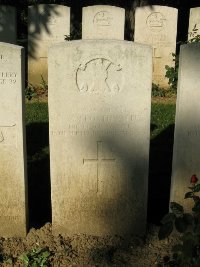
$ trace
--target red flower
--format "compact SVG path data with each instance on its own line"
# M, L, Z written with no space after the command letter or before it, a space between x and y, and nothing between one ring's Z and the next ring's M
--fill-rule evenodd
M191 176L190 182L193 184L196 184L198 180L197 176L194 174Z

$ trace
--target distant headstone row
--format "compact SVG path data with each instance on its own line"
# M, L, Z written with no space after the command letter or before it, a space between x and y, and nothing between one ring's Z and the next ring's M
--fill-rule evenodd
M48 49L52 44L64 41L70 34L70 8L66 6L51 4L39 4L41 5L30 6L28 10L28 45L29 49L28 70L28 80L30 84L39 85L43 78L47 83L48 79L47 59ZM168 81L165 77L165 65L173 66L174 64L172 55L176 50L177 17L178 15L177 9L165 6L158 6L154 5L150 6L136 8L135 19L135 30L134 41L137 42L151 45L153 48L153 83L160 85L162 87L168 87ZM97 6L83 7L82 30L82 39L113 39L124 40L124 35L125 12L124 9L111 6ZM16 11L14 7L8 6L0 6L0 41L12 43L16 43ZM197 32L199 34L200 18L200 7L198 8L191 8L189 26L188 32L191 33L196 24ZM192 38L189 34L188 39Z
M101 27L112 27L112 22L107 26L108 22L116 19L107 9L100 7L104 14L98 15L100 11L96 12L94 16L100 25L94 25L96 31L90 33L85 30L85 40L66 42L55 44L50 48L48 60L49 74L49 125L50 147L52 215L53 232L65 235L81 233L96 235L115 235L144 234L146 224L150 122L152 71L152 47L148 45L135 43L122 40L122 32L116 35L116 40L101 37ZM4 43L0 43L0 153L1 157L0 166L1 185L0 200L0 236L22 236L26 235L27 217L27 189L24 108L24 49L18 46ZM199 146L199 94L200 78L199 74L200 50L200 44L190 44L181 47L177 106L171 196L171 200L181 202L192 172L200 177ZM157 19L153 16L151 23L151 27L157 27ZM120 8L118 13L125 16ZM106 28L109 37L110 29Z

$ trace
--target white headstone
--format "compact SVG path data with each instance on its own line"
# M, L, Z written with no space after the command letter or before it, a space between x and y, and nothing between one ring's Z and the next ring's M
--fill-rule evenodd
M200 67L200 43L196 43L194 44L189 44L181 46L180 55L177 102L176 109L175 132L174 138L173 161L172 179L171 188L171 201L175 201L189 208L191 203L186 199L184 199L185 193L189 191L188 186L190 186L190 178L194 173L200 178L200 108L199 102L200 96L200 77L199 73Z
M41 83L41 74L47 83L48 70L47 61L48 49L52 44L65 41L66 36L70 36L70 8L66 6L59 5L53 4L48 5L46 4L42 4L34 6L29 6L28 11L28 35L29 49L28 72L28 80L30 84L37 85Z
M168 87L168 80L165 76L166 72L165 65L173 66L174 64L173 60L172 53L175 53L176 49L177 20L177 9L165 6L158 6L154 5L152 6L140 7L136 8L135 19L135 30L134 41L136 42L148 44L152 45L153 49L153 83L158 84L162 87Z
M11 6L0 5L0 42L5 42L15 44L17 39L17 29L16 12L16 8Z
M82 39L111 39L124 40L125 15L125 10L122 8L106 5L94 5L96 6L92 6L84 7L82 11L83 12L82 17Z
M190 11L189 25L188 34L188 40L192 39L192 38L198 34L200 35L200 7L195 7L197 8L191 8ZM197 28L196 34L194 31L193 31L194 27ZM193 37L190 33L193 33L194 35Z
M150 47L125 41L103 40L85 40L56 45L51 48L49 54L49 111L51 178L53 232L70 235L76 233L83 233L102 236L117 234L144 234L146 221L149 143L152 70L152 52Z
M27 191L26 184L26 155L25 147L26 143L25 138L24 111L24 48L6 43L0 43L0 160L0 176L1 180L0 193L0 236L8 237L13 236L26 236L26 210L27 200L26 195Z

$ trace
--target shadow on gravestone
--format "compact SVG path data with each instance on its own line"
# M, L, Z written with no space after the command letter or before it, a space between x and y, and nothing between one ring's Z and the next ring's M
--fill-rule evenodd
M145 141L142 148L139 140L131 140L124 138L123 144L122 144L118 135L122 130L127 131L121 125L113 123L111 127L102 127L97 130L102 132L102 133L97 142L97 153L92 157L83 159L84 165L90 165L91 170L97 169L97 177L93 177L93 183L95 183L95 179L97 179L96 184L96 189L97 194L101 194L102 198L106 196L113 195L113 198L109 199L104 198L103 211L99 205L99 212L103 214L99 219L100 225L104 225L105 228L109 227L108 224L108 219L109 217L112 224L113 216L112 210L116 211L114 216L122 218L121 224L125 226L124 232L128 241L131 236L126 233L141 231L140 226L144 232L144 222L146 222L146 212L147 202L146 195L147 177L146 177L148 161L148 149ZM84 141L89 144L96 143L96 136L89 136L91 137ZM119 165L116 172L110 172L114 163ZM88 127L95 128L96 124L100 124L97 120L95 125L92 124ZM124 177L119 181L119 175ZM136 131L132 135L137 135ZM131 230L129 229L135 227L136 228ZM112 135L116 132L116 136Z
M149 222L156 223L160 223L162 218L169 210L169 202L171 179L172 159L173 151L174 129L174 124L172 124L162 132L155 138L150 141L150 145L149 168L149 175L148 198L148 213L147 217ZM152 125L151 129L156 127L156 125Z
M28 192L29 214L29 228L33 227L37 228L43 226L47 222L51 222L51 206L50 171L50 167L48 149L49 142L48 135L48 123L34 123L27 125L26 129L27 137L27 143L28 165Z
M60 14L57 10L56 6L52 5L44 5L44 10L41 14L40 9L40 5L36 5L33 11L31 11L35 13L31 15L34 17L39 18L39 20L30 22L29 26L31 30L29 31L28 46L28 55L33 58L36 58L36 54L38 46L38 44L37 44L40 40L41 36L40 36L42 32L44 32L48 35L50 36L51 34L51 32L48 26L48 22L49 23L52 16L59 16Z

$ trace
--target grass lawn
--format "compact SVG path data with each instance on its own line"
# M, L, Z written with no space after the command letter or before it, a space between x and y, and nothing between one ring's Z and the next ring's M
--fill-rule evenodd
M28 102L26 105L26 120L27 142L28 166L29 192L29 198L30 220L32 226L39 226L46 222L51 220L50 180L49 146L48 127L48 104L45 102ZM168 207L171 172L173 142L175 111L175 104L157 103L152 103L151 122L150 162L149 163L149 189L148 212L148 220L154 222L158 222L163 215L167 212ZM156 215L155 210L157 210Z

